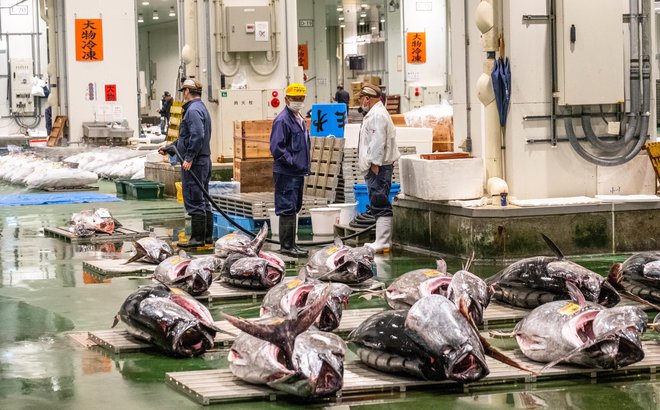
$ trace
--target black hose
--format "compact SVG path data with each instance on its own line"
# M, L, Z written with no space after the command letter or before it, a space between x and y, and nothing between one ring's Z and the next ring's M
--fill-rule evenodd
M201 190L204 196L219 213L231 224L242 232L253 238L257 235L246 229L237 223L219 207L204 187L199 179L194 173L190 172L190 174L196 184ZM329 240L316 242L310 241L305 241L297 242L297 245L306 246L315 246L333 244L335 240ZM374 224L362 230L340 238L343 241L356 237L375 228L375 224ZM171 148L180 162L183 164L184 160L175 145L170 145L167 149ZM272 244L280 244L280 242L267 238L265 241Z

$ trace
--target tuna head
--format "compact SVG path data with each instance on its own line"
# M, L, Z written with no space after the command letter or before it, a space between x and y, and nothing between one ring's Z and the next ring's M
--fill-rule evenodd
M433 295L421 299L412 306L408 313L405 323L407 334L442 364L447 378L453 380L461 382L468 382L481 379L490 373L486 364L484 351L476 333L465 317L461 315L455 305L444 296Z
M189 264L186 270L185 286L185 290L192 295L200 295L207 291L212 283L214 274L222 264L222 261L214 256L205 257L193 259Z
M385 296L388 303L393 309L407 309L422 297L437 294L445 296L452 277L445 272L433 269L418 269L406 273L397 278L386 290Z
M362 247L351 249L342 255L341 259L335 262L339 269L345 269L348 274L349 282L352 283L360 283L372 278L373 277L374 251L369 247Z
M473 274L465 270L461 270L454 274L447 290L447 298L453 302L461 312L467 312L476 324L481 324L483 321L483 312L490 302L490 293L489 288L485 281Z
M346 351L345 342L337 335L316 330L309 330L296 337L293 355L293 364L298 376L281 379L269 384L269 386L300 396L307 397L313 396L317 397L330 395L340 390L343 384L344 359Z
M310 304L324 293L328 287L330 290L330 295L327 302L315 324L322 331L330 332L338 328L342 318L344 308L348 306L349 297L352 291L348 285L340 283L336 283L322 284L320 283L315 285L313 290L307 299L307 304Z
M184 251L180 251L179 255L171 256L159 264L154 271L154 278L160 282L167 284L167 285L172 284L184 276L187 268L191 261L191 260Z
M233 344L228 355L229 367L233 374L240 379L255 384L266 384L290 377L296 373L293 369L287 368L286 363L286 358L284 352L276 345L242 332L238 335Z
M553 278L557 278L563 280L570 296L580 304L582 297L588 301L597 303L607 307L615 306L620 300L620 296L613 286L602 277L596 273L575 263L565 260L560 260L548 263L547 267L548 275Z
M247 236L238 232L233 232L222 237L217 240L214 245L214 255L220 258L225 258L234 253L239 253L245 256L256 256L257 253L253 247L252 240Z
M660 283L660 260L650 262L644 265L643 270L643 276L647 279L657 281Z
M136 254L125 263L129 263L135 261L140 261L157 264L172 256L174 253L170 245L166 242L155 237L147 237L136 240L134 243Z
M598 346L601 353L598 357L601 367L608 368L615 368L626 366L644 359L644 354L641 343L641 334L646 330L647 322L647 315L640 309L633 306L620 306L601 311L595 318L592 325L595 339L602 338L606 339Z
M284 275L284 269L280 266L269 261L258 257L243 257L233 263L229 270L230 277L238 279L242 278L247 279L251 279L264 287L269 288L279 283L282 279Z

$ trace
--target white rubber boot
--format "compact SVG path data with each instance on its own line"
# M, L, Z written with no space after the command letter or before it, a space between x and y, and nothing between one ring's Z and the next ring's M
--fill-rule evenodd
M379 217L376 222L376 239L374 243L366 243L365 246L369 247L374 250L375 253L386 253L390 251L391 244L392 226L392 217Z

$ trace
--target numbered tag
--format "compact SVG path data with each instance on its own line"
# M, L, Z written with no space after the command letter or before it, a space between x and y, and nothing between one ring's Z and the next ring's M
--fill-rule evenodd
M284 319L277 319L275 320L270 323L272 325L276 325L281 323L284 322Z
M425 276L430 277L434 277L440 275L440 271L430 269L423 272Z
M177 263L181 262L182 258L179 256L175 256L171 259L171 263L175 264L179 264Z
M109 211L105 209L98 209L97 211L97 215L102 218L110 218L112 217Z
M187 293L180 289L179 288L171 287L170 289L174 294L183 296L187 296Z
M336 252L337 252L338 248L337 246L332 246L326 250L327 255L330 255Z
M290 289L294 288L298 286L302 283L302 280L298 279L295 279L288 283L287 282L287 287Z
M580 310L580 306L576 304L572 303L569 303L569 304L560 309L559 311L562 315L566 315L569 316L575 313Z

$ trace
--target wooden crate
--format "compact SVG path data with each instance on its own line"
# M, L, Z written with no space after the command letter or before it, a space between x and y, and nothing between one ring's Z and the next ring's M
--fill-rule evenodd
M658 193L660 193L660 142L650 142L645 144L645 149L647 150L648 156L655 171L657 180L656 191Z
M256 192L274 192L273 166L273 159L253 159L243 160L238 158L234 158L234 180L240 182L240 187L241 193Z
M390 114L395 115L399 114L400 110L400 95L388 95L386 101L386 108L387 110ZM403 126L405 126L405 121L404 119L402 127Z
M242 160L253 159L264 159L271 158L270 145L270 137L272 126L272 120L253 120L251 121L234 121L234 157Z
M433 127L433 146L432 148L434 152L446 152L453 151L453 118L451 117L440 119Z
M52 126L51 132L48 138L47 146L52 147L61 145L61 141L66 129L68 124L68 120L67 116L57 116Z
M407 125L405 120L405 116L402 114L391 114L391 117L394 125L398 127L406 127Z

